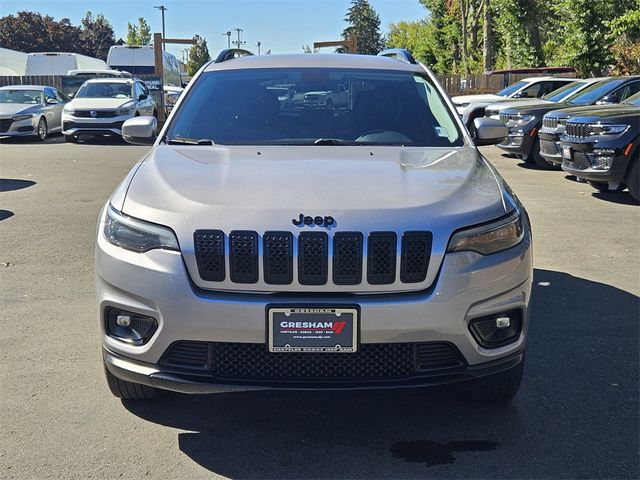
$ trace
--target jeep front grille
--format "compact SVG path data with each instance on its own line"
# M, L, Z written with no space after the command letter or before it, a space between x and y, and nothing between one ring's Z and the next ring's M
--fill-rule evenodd
M557 124L558 124L557 118L553 117L545 117L547 116L543 117L542 126L546 128L554 129L557 128Z
M232 283L241 284L257 283L261 276L264 283L274 285L291 285L295 279L300 285L321 286L331 282L335 285L357 285L363 283L364 258L366 254L366 283L373 285L388 285L396 282L396 269L398 253L398 240L395 232L371 232L366 241L367 253L364 252L365 240L361 232L337 232L331 236L326 232L302 232L296 237L286 231L269 231L261 235L254 231L231 231L227 240L221 230L197 230L194 234L195 257L199 275L204 281L223 282L227 278L226 269L230 269L228 277ZM400 281L407 284L424 282L427 275L432 250L432 233L425 231L409 231L401 235L400 264ZM224 246L228 240L228 255Z
M588 124L582 123L566 122L565 133L566 136L578 139L579 138L585 138L589 136L591 132L591 128Z

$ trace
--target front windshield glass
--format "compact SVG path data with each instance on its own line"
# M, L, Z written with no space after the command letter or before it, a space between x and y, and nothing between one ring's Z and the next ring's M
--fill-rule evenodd
M574 105L591 105L613 90L623 82L623 79L617 79L613 80L605 80L596 83L588 87L575 97L568 101L569 104Z
M584 86L586 84L583 82L572 82L565 85L541 97L544 100L556 102L560 101L564 98L568 97L579 88Z
M14 90L8 89L4 90L0 90L0 103L27 104L41 104L41 91L37 90L32 90L16 89Z
M638 92L624 101L623 103L632 105L636 106L640 106L640 92Z
M132 83L114 82L115 83L104 82L97 82L95 83L85 83L78 91L75 98L132 98Z
M275 68L220 71L203 74L189 92L170 125L166 137L169 141L192 140L210 140L216 144L323 145L395 145L418 146L462 146L462 137L453 116L436 89L427 77L410 72L378 70L326 68Z
M516 83L515 83L496 93L496 95L503 97L508 97L513 94L515 93L523 87L529 84L525 81L520 81Z

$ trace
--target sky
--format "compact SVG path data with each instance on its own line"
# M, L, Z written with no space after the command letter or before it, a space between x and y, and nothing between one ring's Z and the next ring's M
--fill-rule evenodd
M242 39L246 41L246 48L256 51L256 42L260 41L262 53L270 49L272 53L302 53L302 45L312 45L314 41L325 41L338 40L345 25L344 18L351 0L142 0L0 0L0 16L14 14L19 10L29 10L50 15L55 19L68 18L77 26L88 9L95 13L103 13L114 27L116 38L126 38L128 21L134 23L139 16L143 16L152 28L152 32L162 32L161 13L152 7L162 5L168 8L165 14L166 38L191 38L196 34L205 37L212 56L227 45L227 36L222 33L237 28L243 28ZM402 20L412 21L426 17L426 11L417 0L369 0L380 16L382 31L386 32L390 23ZM166 47L179 58L183 58L184 44ZM330 54L332 49L322 49ZM232 40L238 35L233 31Z

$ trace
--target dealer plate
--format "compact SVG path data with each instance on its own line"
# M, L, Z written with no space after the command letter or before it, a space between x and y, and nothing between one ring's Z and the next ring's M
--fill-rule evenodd
M267 312L269 352L353 353L357 351L358 327L358 309L351 307L269 307Z

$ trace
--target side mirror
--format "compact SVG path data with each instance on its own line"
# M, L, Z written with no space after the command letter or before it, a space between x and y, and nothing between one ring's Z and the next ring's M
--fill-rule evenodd
M528 98L528 93L524 91L522 91L515 94L514 94L512 98Z
M150 145L155 142L157 129L157 119L152 116L138 116L125 121L122 126L122 136L125 141L132 144L143 145Z
M138 98L140 100L144 100L148 98L148 95L146 94L140 94Z
M57 99L53 98L47 98L46 101L47 104L50 105L54 105L59 103Z
M475 142L477 146L486 145L495 145L505 140L508 134L508 129L502 121L491 118L482 117L474 119L474 123L476 134Z

